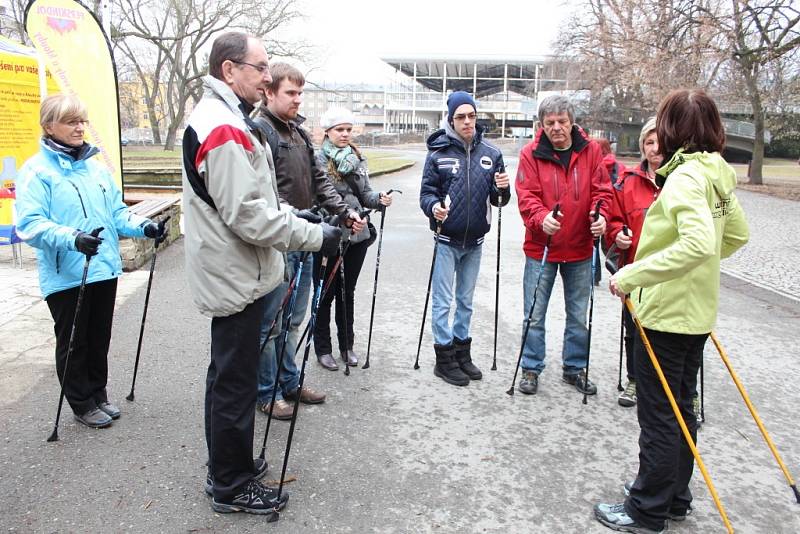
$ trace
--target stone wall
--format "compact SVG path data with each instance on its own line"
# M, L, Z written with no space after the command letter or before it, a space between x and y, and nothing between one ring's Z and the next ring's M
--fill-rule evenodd
M154 250L154 240L147 238L120 238L120 252L124 271L129 272L137 269L149 262L152 257ZM180 223L181 211L180 204L176 204L155 218L157 220L163 219L166 215L170 215L171 217L168 223L167 239L159 245L159 248L164 248L180 237L181 233L180 228Z

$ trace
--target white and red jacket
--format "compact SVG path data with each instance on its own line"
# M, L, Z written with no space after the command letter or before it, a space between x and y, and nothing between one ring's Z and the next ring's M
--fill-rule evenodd
M521 150L515 186L518 199L519 210L526 228L524 251L527 257L537 260L541 260L548 236L542 229L544 218L559 203L561 229L552 236L548 254L548 262L567 262L582 261L592 257L593 237L590 231L591 220L589 214L600 200L600 213L608 220L611 208L612 197L611 186L599 145L590 140L582 129L573 124L572 133L572 153L569 165L566 170L542 129L537 132L535 139Z

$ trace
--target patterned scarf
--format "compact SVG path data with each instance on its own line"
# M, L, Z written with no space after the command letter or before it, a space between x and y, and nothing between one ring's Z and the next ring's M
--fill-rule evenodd
M335 167L340 176L345 176L354 172L358 167L361 160L350 145L342 148L337 147L326 137L323 142L322 148L323 152L328 159L334 162Z

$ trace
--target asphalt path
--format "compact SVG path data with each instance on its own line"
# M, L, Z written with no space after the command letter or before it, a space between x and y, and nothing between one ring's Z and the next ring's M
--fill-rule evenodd
M292 497L279 522L267 524L262 516L214 514L203 490L206 455L203 431L203 392L209 353L209 321L194 310L185 280L181 239L159 254L134 402L127 401L145 290L144 284L118 304L110 356L110 394L123 410L123 417L107 430L91 430L76 424L65 405L58 443L45 442L53 427L58 391L52 363L31 368L23 390L0 408L0 527L7 532L512 532L610 532L593 519L593 503L622 501L622 483L635 477L638 430L635 410L616 405L620 302L606 290L607 275L595 294L590 375L600 391L583 406L580 393L560 379L560 351L564 320L562 282L556 283L548 316L548 362L536 396L506 395L518 353L522 319L523 230L514 198L502 214L502 256L497 371L490 371L493 339L496 247L496 224L486 239L472 325L474 359L484 372L484 379L462 388L447 385L432 374L434 359L429 324L425 328L420 370L412 369L434 241L417 204L423 152L406 152L419 163L408 170L374 179L374 188L403 190L387 213L370 369L353 369L350 377L322 369L311 354L306 383L329 393L325 405L301 406L288 472L295 480L286 486ZM800 533L800 508L710 342L705 357L706 424L700 432L699 448L736 532ZM717 332L791 473L800 477L800 445L797 440L800 373L796 364L800 305L738 281L724 279ZM670 524L670 532L725 532L701 475L696 469L692 484L695 512L685 522ZM376 246L368 254L357 291L356 352L365 355ZM274 422L268 448L269 480L278 479L288 423ZM256 455L267 418L256 413Z

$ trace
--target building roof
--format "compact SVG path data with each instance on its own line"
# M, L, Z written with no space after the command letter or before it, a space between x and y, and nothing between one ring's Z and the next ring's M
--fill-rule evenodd
M552 59L549 56L445 55L429 55L427 56L389 56L380 58L392 67L417 80L422 86L435 91L442 91L445 82L448 90L462 90L474 93L477 98L504 91L504 79L507 73L507 89L522 94L531 92L530 87L541 74L537 75L537 71Z

